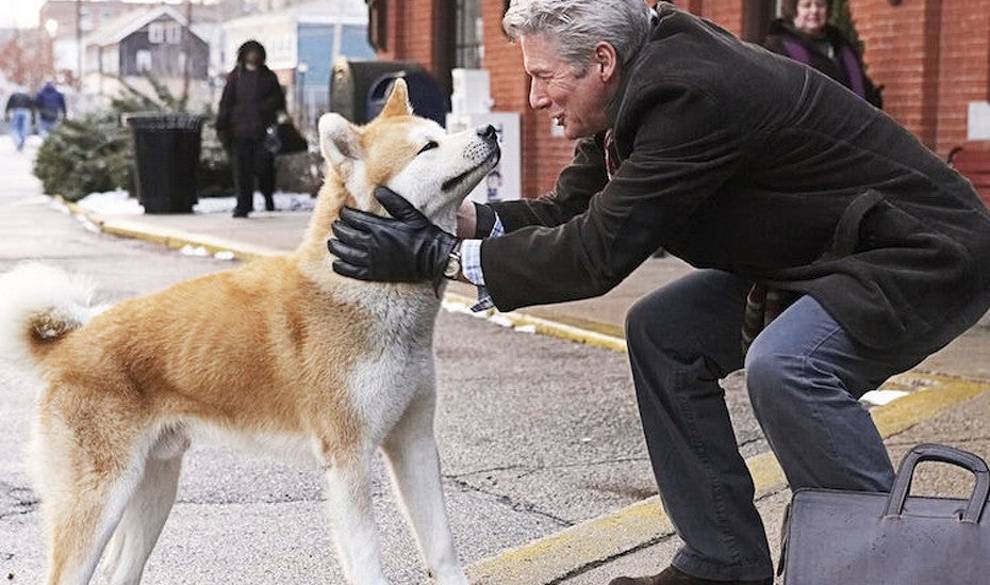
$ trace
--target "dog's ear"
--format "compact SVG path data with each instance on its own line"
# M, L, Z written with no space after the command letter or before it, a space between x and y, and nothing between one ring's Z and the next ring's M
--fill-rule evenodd
M360 159L361 147L358 133L353 125L339 114L333 113L326 113L320 117L318 127L321 151L324 156L335 168L345 162Z
M398 116L407 116L412 114L413 112L408 96L408 88L405 80L401 78L397 78L394 82L388 99L381 113L381 117Z

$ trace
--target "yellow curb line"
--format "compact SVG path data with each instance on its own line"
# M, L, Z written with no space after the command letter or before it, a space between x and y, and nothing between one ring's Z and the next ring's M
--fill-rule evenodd
M476 585L540 585L564 583L569 577L580 574L604 561L624 555L671 536L674 532L672 524L664 512L658 497L654 496L611 513L568 528L557 533L508 550L470 565L467 569L471 582ZM885 440L952 406L990 390L990 383L936 374L909 372L892 379L888 385L914 388L914 393L870 411L875 423ZM746 459L758 497L785 488L787 479L771 451Z
M625 339L550 320L520 312L498 312L493 309L487 312L488 316L496 315L507 320L515 327L533 327L537 333L624 353L628 350ZM458 294L447 292L445 296L445 301L467 307L472 306L476 301Z
M55 196L55 200L61 203L74 215L83 217L103 232L115 236L141 240L166 246L172 249L181 249L186 246L201 247L213 254L220 252L231 252L234 258L243 261L250 261L257 258L284 255L284 251L206 235L192 233L174 229L148 225L143 223L121 219L105 219L98 214L84 209L76 203L68 201L60 196Z

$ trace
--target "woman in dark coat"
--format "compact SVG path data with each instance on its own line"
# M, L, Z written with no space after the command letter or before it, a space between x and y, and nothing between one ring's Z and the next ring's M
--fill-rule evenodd
M274 155L265 148L266 129L277 122L277 113L286 107L284 94L276 76L265 64L266 52L263 46L255 40L244 42L238 50L237 65L228 76L220 102L216 128L232 156L237 202L233 217L244 218L253 210L253 195L256 178L259 190L264 194L267 211L274 211L273 195L275 184Z
M839 29L828 24L828 4L826 0L785 0L783 7L783 17L772 22L764 47L772 51L808 65L837 81L876 107L882 108L882 99L880 91L865 73L862 61L856 49Z

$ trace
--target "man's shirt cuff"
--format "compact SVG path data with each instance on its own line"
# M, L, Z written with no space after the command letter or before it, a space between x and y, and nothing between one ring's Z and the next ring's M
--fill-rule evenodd
M481 261L481 244L483 240L477 239L468 239L463 241L460 251L461 255L462 271L464 277L478 288L478 302L470 309L476 312L493 308L494 304L485 286L485 281ZM504 234L504 229L496 213L494 225L488 237L497 237Z

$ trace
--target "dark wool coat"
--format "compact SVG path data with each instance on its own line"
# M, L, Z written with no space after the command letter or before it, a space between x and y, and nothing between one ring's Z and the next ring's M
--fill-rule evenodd
M833 56L826 55L816 40L798 30L789 22L783 19L778 19L772 22L764 46L773 52L796 59L801 60L798 55L792 54L792 46L796 44L801 47L808 58L807 64L848 88L853 89L852 75L858 76L864 89L864 99L877 107L882 107L882 98L879 90L865 73L865 69L858 51L852 45L839 29L830 25L825 28L823 38L832 48ZM842 61L842 53L846 49L853 60L852 72Z
M229 139L234 136L248 138L263 139L267 128L277 122L277 113L286 108L284 93L274 72L264 65L265 55L264 47L254 41L248 41L239 48L237 65L228 76L221 98L215 128ZM262 57L262 63L255 72L248 72L243 64L249 50L258 51ZM250 84L245 83L250 78Z
M540 199L494 204L508 234L482 242L482 264L487 288L499 310L592 297L612 289L661 246L697 267L715 268L814 296L856 340L876 348L893 347L925 334L957 312L990 302L990 215L970 184L889 117L815 70L741 41L711 23L664 5L650 40L627 69L619 96L610 111L621 165L610 182L603 165L603 135L579 141L573 163L561 173L554 191Z

